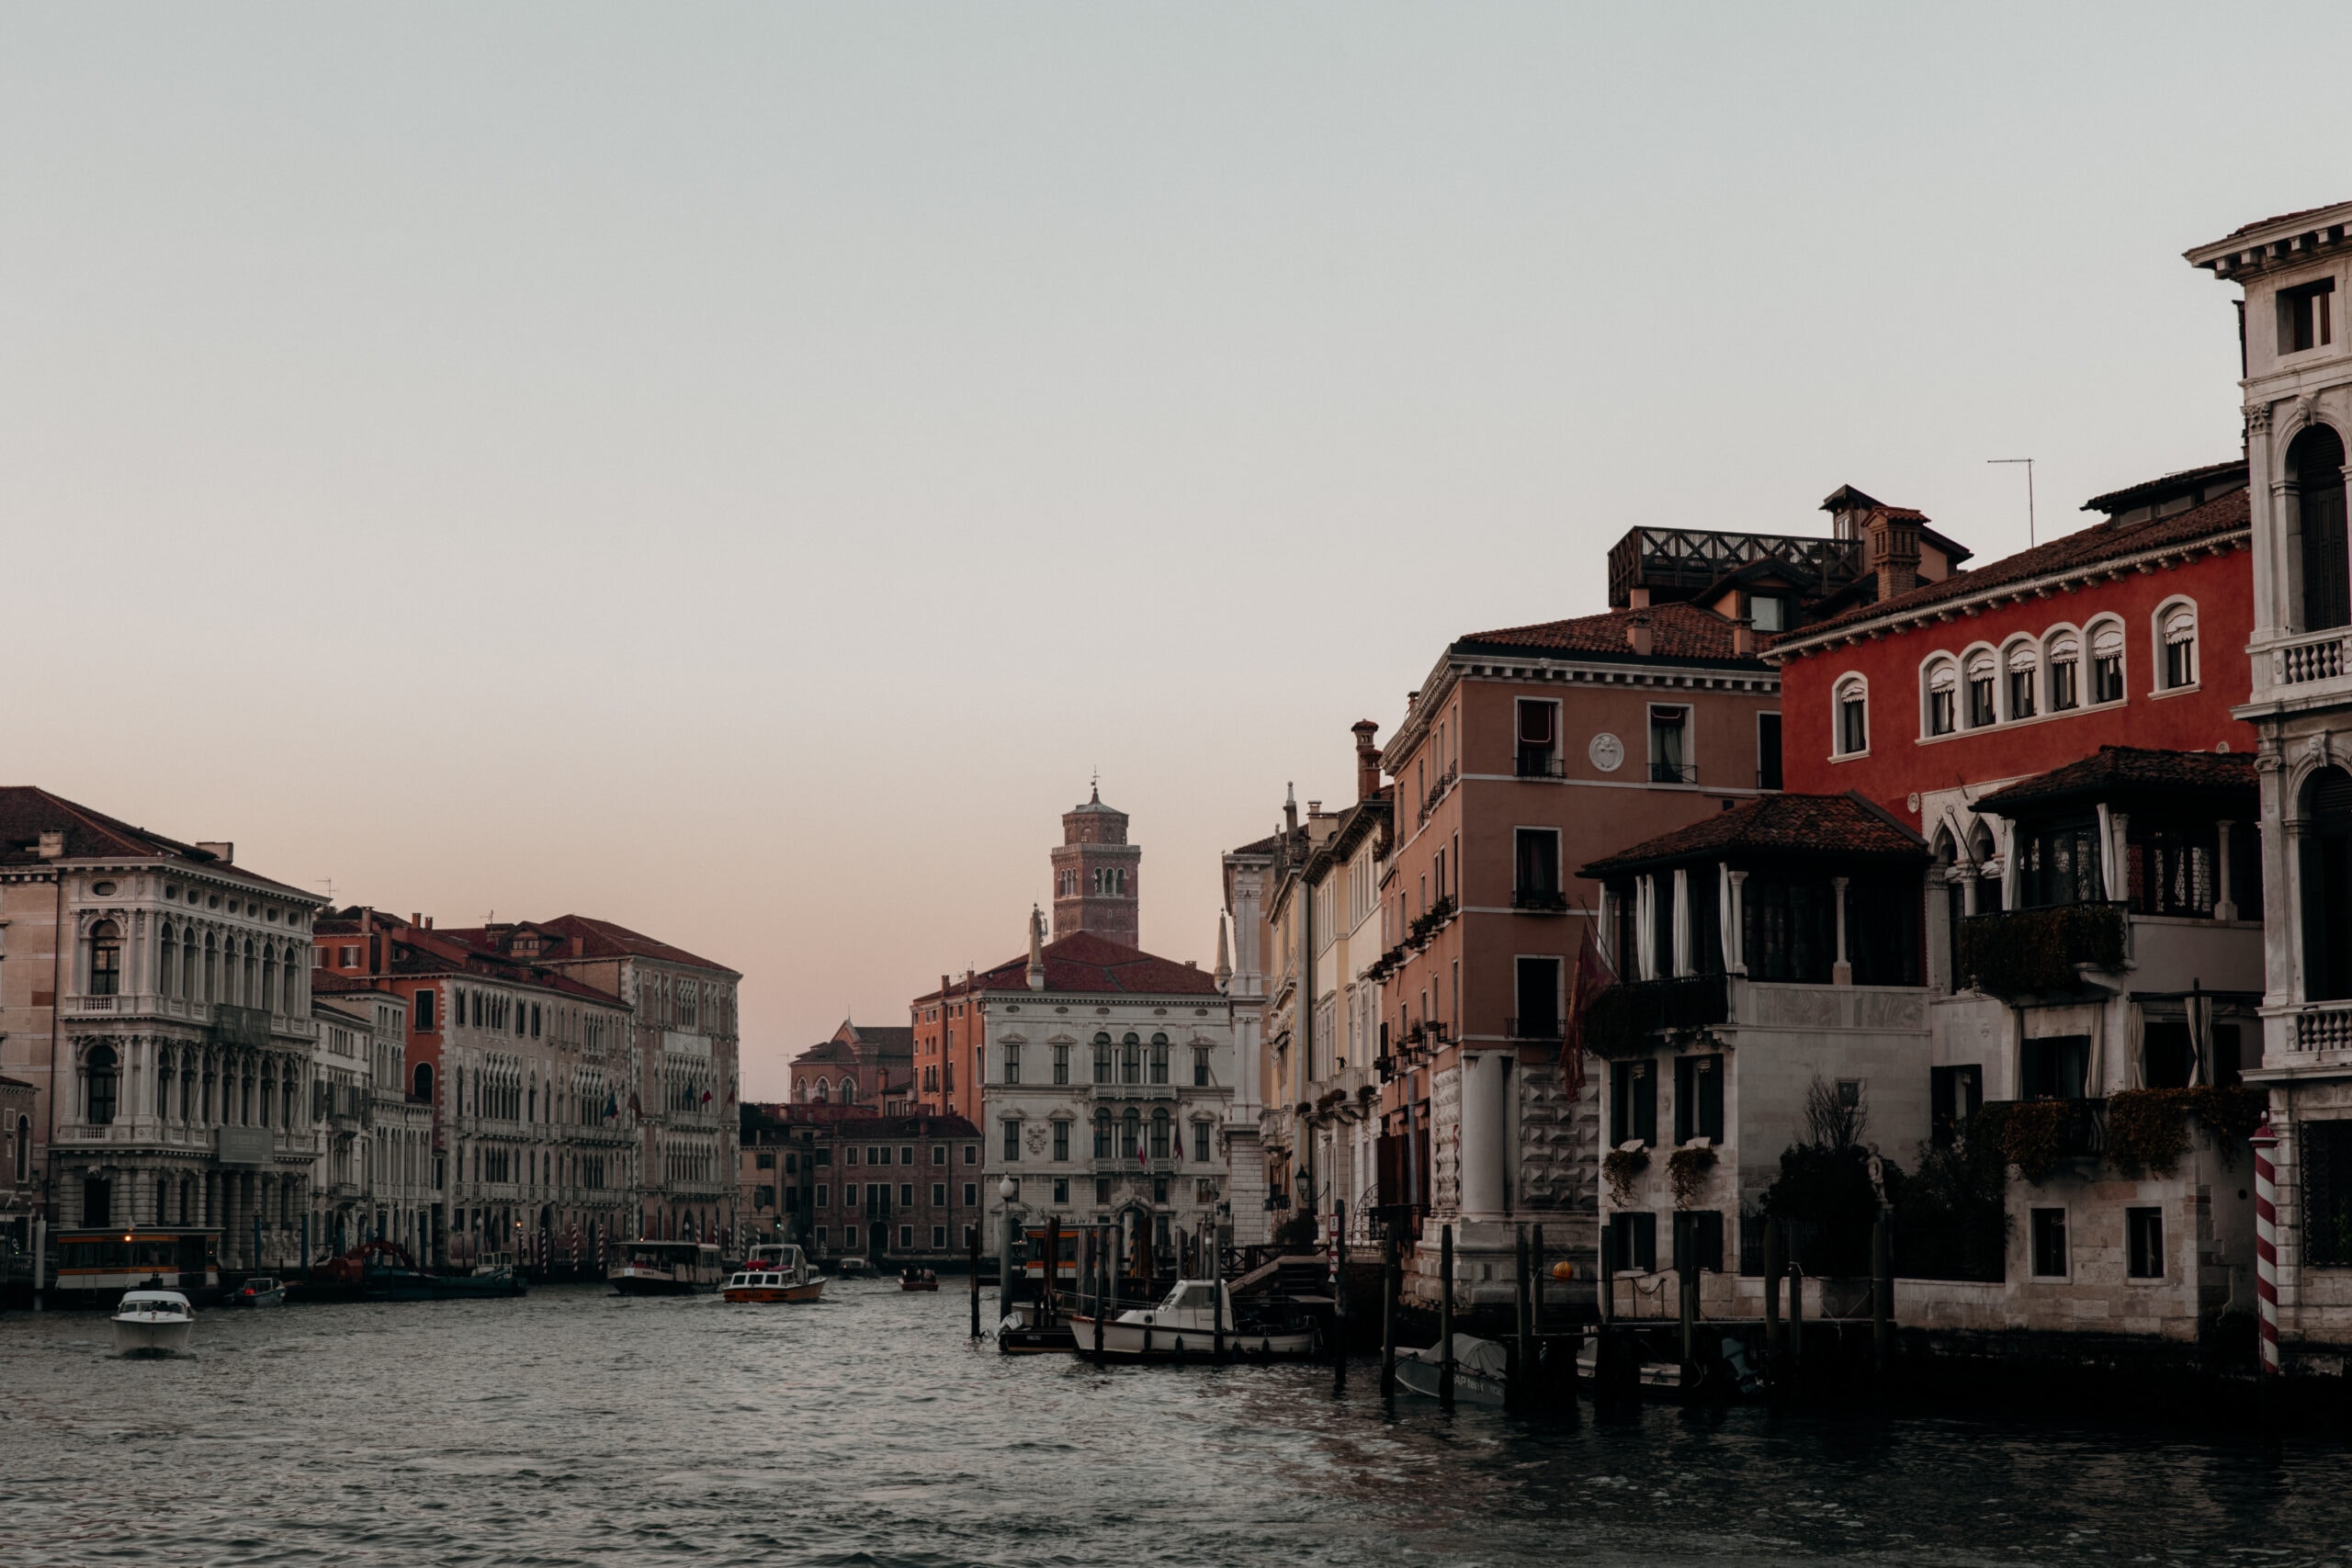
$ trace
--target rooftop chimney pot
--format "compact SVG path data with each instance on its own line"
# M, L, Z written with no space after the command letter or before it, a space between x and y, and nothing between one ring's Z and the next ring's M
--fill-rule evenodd
M1645 612L1638 612L1629 618L1626 629L1627 645L1639 656L1650 656L1654 647L1654 637L1648 615Z
M197 849L209 854L222 863L233 863L233 843L227 841L209 841L199 840L194 845Z

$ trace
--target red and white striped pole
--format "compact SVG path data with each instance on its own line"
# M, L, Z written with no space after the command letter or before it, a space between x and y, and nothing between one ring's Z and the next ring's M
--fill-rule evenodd
M2251 1138L2256 1177L2256 1229L2259 1348L2262 1373L2274 1376L2281 1371L2278 1320L2276 1179L2273 1155L2278 1138L2267 1115Z

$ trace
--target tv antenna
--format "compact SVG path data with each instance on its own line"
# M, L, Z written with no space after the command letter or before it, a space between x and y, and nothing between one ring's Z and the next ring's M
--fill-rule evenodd
M2033 547L2036 542L2036 533L2033 480L2033 468L2035 458L2029 457L2025 457L1987 460L1989 465L2023 465L2027 470L2029 510L2029 548Z

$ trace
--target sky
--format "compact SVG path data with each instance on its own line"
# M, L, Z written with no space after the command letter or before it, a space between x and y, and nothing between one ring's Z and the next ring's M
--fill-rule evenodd
M1425 5L589 5L0 6L0 637L4 773L177 838L234 840L241 864L326 896L458 923L584 912L620 921L741 970L745 1097L782 1097L786 1059L849 1016L890 1024L943 973L1014 956L1066 811L1096 773L1140 844L1144 945L1213 963L1222 851L1271 831L1285 797L1348 798L1353 720L1390 727L1450 637L1602 609L1607 544L1643 524L1825 533L1817 501L1843 482L1920 509L1986 560L2027 543L2024 475L1988 458L2032 456L2041 536L2081 525L2088 495L2237 453L2233 292L2179 258L2248 220L2352 197L2340 100L2291 64L2346 57L2352 7Z

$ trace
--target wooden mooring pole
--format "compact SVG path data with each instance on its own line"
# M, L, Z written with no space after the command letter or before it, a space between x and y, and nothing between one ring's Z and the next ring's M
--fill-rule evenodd
M1873 1223L1871 1247L1873 1272L1872 1306L1872 1345L1874 1393L1883 1400L1889 1394L1894 1337L1893 1310L1894 1279L1891 1224L1883 1210Z
M1347 1280L1347 1204L1336 1200L1333 1206L1334 1240L1332 1284L1333 1299L1333 1393L1341 1393L1345 1391L1348 1352L1348 1329L1350 1318Z
M1392 1226L1385 1245L1382 1293L1382 1328L1383 1347L1380 1393L1385 1400L1393 1400L1396 1390L1396 1306L1400 1287L1399 1249L1398 1240Z
M1105 1319L1114 1309L1114 1299L1110 1299L1113 1278L1111 1261L1113 1235L1107 1232L1102 1234L1096 1248L1095 1304L1092 1350L1094 1361L1098 1368L1105 1363Z
M1528 1391L1533 1380L1534 1359L1531 1295L1532 1269L1527 1235L1523 1226L1514 1226L1514 1288L1516 1317L1515 1367L1510 1393L1513 1404L1523 1409L1529 1404Z
M1449 1411L1453 1407L1455 1370L1453 1349L1453 1233L1452 1224L1445 1224L1441 1231L1441 1293L1439 1313L1441 1342L1439 1393L1441 1408Z
M969 1227L969 1275L970 1337L977 1341L981 1336L980 1311L980 1225L975 1224Z
M1766 1371L1770 1390L1776 1400L1783 1391L1787 1349L1785 1327L1781 1311L1782 1277L1784 1269L1781 1220L1768 1217L1764 1222L1763 1256Z

